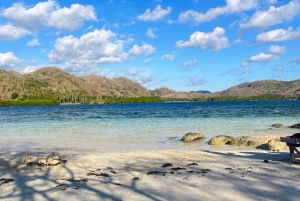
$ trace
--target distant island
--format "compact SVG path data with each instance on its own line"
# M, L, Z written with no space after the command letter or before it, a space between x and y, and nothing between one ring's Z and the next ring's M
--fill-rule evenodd
M98 104L129 103L150 103L180 101L231 101L276 100L300 100L300 79L292 81L287 81L265 80L260 81L243 83L220 92L212 93L205 90L186 92L177 92L171 89L165 88L160 88L153 90L149 90L138 83L124 77L114 78L112 79L95 75L77 77L66 72L59 68L53 67L46 67L27 74L22 74L12 71L8 71L0 69L0 106L22 106L72 104Z

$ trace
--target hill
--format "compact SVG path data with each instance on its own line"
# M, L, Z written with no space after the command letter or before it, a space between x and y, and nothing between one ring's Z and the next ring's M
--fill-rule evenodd
M209 93L209 91L179 92L164 87L153 90L148 90L138 83L124 77L121 77L112 79L95 75L79 77L67 73L59 68L53 67L46 67L27 74L22 74L12 71L0 70L0 100L9 100L19 98L32 98L57 100L61 103L93 103L114 102L113 100L121 102L126 102L125 98L131 98L130 100L134 102L143 101L143 102L152 101L159 101L156 99L133 99L140 97L158 97L164 100L171 101L186 101L188 100L199 101L257 100L280 99L300 99L300 79L293 81L286 81L266 80L251 82L246 82L223 91L215 93Z
M300 94L300 79L292 81L285 81L267 80L263 80L259 81L242 83L242 84L235 86L221 92L213 94L217 95L221 97L247 97L264 95L273 94L271 95L293 96L299 96Z
M11 71L0 70L0 86L1 94L0 98L3 100L11 99L12 93L18 94L19 97L44 97L58 99L61 103L94 102L101 102L104 97L131 97L150 96L150 91L149 91L138 83L123 77L112 79L101 77L94 75L90 76L78 77L67 73L59 68L53 67L46 67L37 70L31 73L22 75L22 74Z

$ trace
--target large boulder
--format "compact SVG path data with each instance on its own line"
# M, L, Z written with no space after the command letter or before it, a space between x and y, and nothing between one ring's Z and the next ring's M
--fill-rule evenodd
M226 144L231 144L234 139L233 137L225 135L218 135L220 136L216 136L210 139L208 143L209 145L213 145L222 146Z
M205 139L205 136L204 135L199 133L194 133L190 132L186 134L182 137L181 141L186 142L190 142L194 141L203 140Z
M284 142L282 142L278 139L271 139L273 140L269 140L268 143L268 147L270 151L277 151L288 150L288 147L286 143Z
M293 125L287 127L289 128L296 128L300 129L300 123L299 124L295 124Z
M271 125L271 127L276 128L282 128L284 126L281 124L276 124L278 123Z
M244 136L236 138L230 142L230 144L240 146L250 147L255 148L264 149L268 149L267 144L269 140L268 138L253 136Z

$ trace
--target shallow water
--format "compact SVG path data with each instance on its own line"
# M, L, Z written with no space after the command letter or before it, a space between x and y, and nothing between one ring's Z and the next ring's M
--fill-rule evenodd
M292 134L300 130L290 129L286 127L300 122L300 101L268 101L264 102L256 101L254 102L215 102L193 103L175 103L141 104L99 105L83 105L36 107L18 107L0 108L0 132L1 146L6 148L23 149L42 149L51 148L59 149L87 147L101 149L105 152L117 149L121 150L150 149L187 148L187 146L180 142L180 138L187 132L198 132L204 134L207 139L204 143L188 145L188 147L198 147L207 148L206 142L212 137L218 135L242 136L246 135L269 134ZM275 123L282 123L285 127L278 129L271 129L270 126Z

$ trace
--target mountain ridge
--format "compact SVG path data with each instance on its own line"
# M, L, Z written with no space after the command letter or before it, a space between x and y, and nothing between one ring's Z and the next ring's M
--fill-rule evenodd
M300 97L300 79L291 81L263 80L242 83L219 92L203 94L199 93L183 92L177 92L174 90L164 87L158 88L154 90L149 90L138 83L124 77L113 78L113 79L95 75L90 75L77 77L68 73L57 67L44 67L27 74L21 74L17 72L0 69L0 100L7 100L11 99L13 93L18 94L20 98L21 96L42 97L48 97L60 100L61 103L78 102L83 102L88 103L92 101L96 103L102 102L107 97L142 97L157 96L163 99L185 99L190 100L199 98L222 97L251 97L271 94L275 95ZM201 92L204 90L198 90Z

